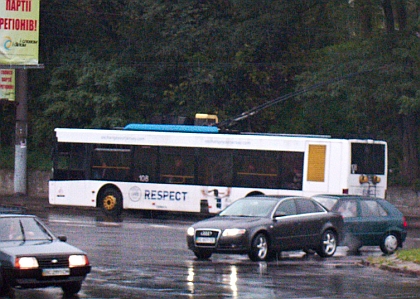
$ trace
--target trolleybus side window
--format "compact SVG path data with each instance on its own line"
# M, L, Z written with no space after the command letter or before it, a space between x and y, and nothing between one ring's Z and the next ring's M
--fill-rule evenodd
M195 166L194 168L195 162L194 148L163 147L160 148L160 149L160 175L161 181L165 183L184 184L194 184Z
M238 150L236 153L236 183L235 185L243 187L272 188L278 187L278 153L267 151L260 151Z
M198 185L228 186L232 186L232 158L233 150L209 149L199 149L198 162Z
M133 177L134 181L147 183L148 182L155 182L153 183L159 182L157 173L158 169L157 167L158 161L158 147L146 146L137 146L135 149L133 165Z
M85 170L86 168L84 164L86 152L84 144L72 143L59 143L57 149L57 154L56 159L54 162L55 166L54 167L55 171L54 176L56 179L67 180L86 179Z
M98 145L93 149L92 158L92 178L97 179L123 181L129 180L130 167L131 155L131 151L128 146L110 145Z
M280 160L281 170L281 188L286 189L298 190L302 190L303 169L304 157L304 153L300 152L281 152Z

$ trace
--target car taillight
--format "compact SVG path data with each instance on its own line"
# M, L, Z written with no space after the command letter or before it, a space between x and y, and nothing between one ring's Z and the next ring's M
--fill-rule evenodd
M406 219L403 215L403 220L402 218L403 222L403 227L406 228L408 227L408 224Z

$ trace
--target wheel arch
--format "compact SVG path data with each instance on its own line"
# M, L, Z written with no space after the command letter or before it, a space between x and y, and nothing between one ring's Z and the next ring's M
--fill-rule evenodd
M257 235L261 233L265 235L267 239L268 245L270 248L272 245L272 241L271 236L266 228L258 228L250 232L250 234L248 242L249 243L248 246L251 247L254 239Z
M252 191L248 193L248 195L247 193L245 197L258 196L264 195L264 193L260 191Z
M333 224L328 222L322 228L320 232L320 235L322 235L325 231L330 230L335 233L338 239L337 245L338 245L343 242L344 238L344 230L340 233L337 229Z
M124 199L123 194L120 189L119 187L114 184L110 183L108 183L104 185L98 190L96 198L96 207L101 207L101 202L100 200L104 193L107 189L112 188L120 194L122 200L122 204L123 206Z

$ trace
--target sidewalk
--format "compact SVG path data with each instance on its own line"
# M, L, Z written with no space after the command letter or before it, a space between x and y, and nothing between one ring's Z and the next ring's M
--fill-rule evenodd
M38 211L45 211L45 209L52 207L49 203L48 198L40 197L31 197L23 195L13 195L11 196L0 196L0 205L15 206L24 208L32 213Z

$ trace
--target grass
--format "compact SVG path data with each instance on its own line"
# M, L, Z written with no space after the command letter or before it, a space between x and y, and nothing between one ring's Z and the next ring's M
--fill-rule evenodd
M395 261L383 256L379 257L373 257L371 256L367 258L368 262L372 264L377 264L387 266L395 266Z
M414 262L420 264L420 249L418 248L414 249L408 250L401 250L396 252L397 256L400 260Z
M35 149L27 148L27 168L33 170L50 170L52 166L51 156L49 152L43 149ZM14 169L15 153L15 148L11 146L2 146L0 149L0 169L5 169L12 170Z

